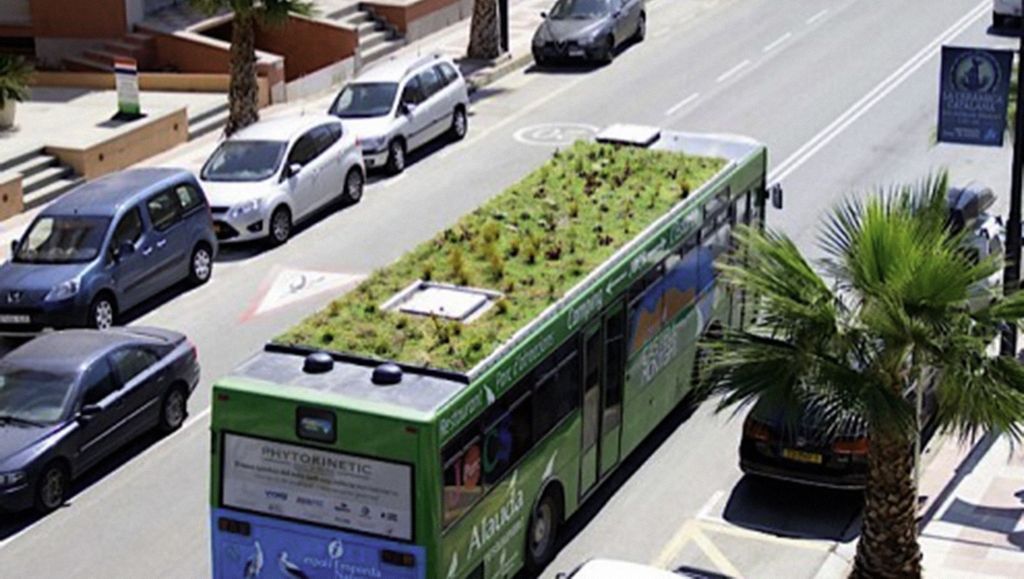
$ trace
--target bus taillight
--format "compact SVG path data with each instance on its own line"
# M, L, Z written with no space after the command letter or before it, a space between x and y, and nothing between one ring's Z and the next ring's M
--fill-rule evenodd
M391 565L405 567L415 567L415 557L413 554L389 550L381 550L381 561Z

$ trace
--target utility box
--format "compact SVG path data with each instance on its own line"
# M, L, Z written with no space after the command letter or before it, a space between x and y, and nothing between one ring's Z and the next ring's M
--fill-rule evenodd
M22 174L9 172L7 173L0 173L0 220L5 220L22 212L23 208Z

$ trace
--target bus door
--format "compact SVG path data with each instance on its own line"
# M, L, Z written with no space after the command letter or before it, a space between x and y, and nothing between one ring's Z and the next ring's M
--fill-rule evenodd
M600 479L619 461L622 405L622 392L625 369L625 304L620 301L607 311L605 315L589 324L583 332L584 374L584 385L582 411L581 466L579 492L581 497L589 493Z

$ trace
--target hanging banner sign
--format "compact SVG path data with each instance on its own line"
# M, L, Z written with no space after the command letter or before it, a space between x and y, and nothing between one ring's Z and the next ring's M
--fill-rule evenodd
M938 141L942 142L1002 147L1004 138L1013 56L1011 51L1001 50L944 46L942 49Z
M141 115L137 61L130 58L116 57L114 63L115 81L118 103L118 116L125 117L137 117Z

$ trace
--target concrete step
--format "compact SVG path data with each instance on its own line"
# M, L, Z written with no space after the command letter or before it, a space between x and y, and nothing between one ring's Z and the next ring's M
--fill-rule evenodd
M356 31L360 36L360 37L373 31L382 29L384 27L377 22L372 20L360 23L355 27Z
M340 20L359 12L359 2L352 2L351 4L342 8L333 10L325 11L321 17L332 20Z
M132 56L128 54L121 54L101 49L91 49L85 51L84 56L94 61L103 62L109 62L111 66L113 66L114 60L119 57Z
M367 50L360 46L359 54L362 68L363 67L392 53L404 46L404 40L400 38L386 41Z
M32 160L40 156L45 156L44 148L41 148L18 154L1 162L0 163L0 172L5 172L12 171L14 167L16 167Z
M64 65L69 71L84 72L113 72L113 62L108 63L95 60L86 56L72 56L63 58Z
M59 161L56 157L44 154L40 154L29 159L15 166L11 167L10 172L20 173L25 178L36 174L50 167L59 166Z
M85 181L80 177L72 177L54 181L42 188L29 192L24 193L23 202L26 210L40 206L55 199Z
M215 114L207 116L206 113L199 116L206 117L198 120L189 120L188 139L192 140L221 129L226 125L229 115L228 107L226 106Z
M137 45L144 45L153 41L154 37L153 35L141 32L130 32L123 37L123 41Z
M359 47L362 52L367 51L375 47L385 43L390 40L391 35L389 31L380 30L368 33L359 37Z
M24 178L22 182L23 192L26 194L39 190L54 182L67 178L73 174L73 170L67 166L59 165L45 168L31 175Z
M363 23L368 22L375 22L371 14L367 12L360 11L355 13L340 20L336 20L338 24L354 28Z
M188 118L189 124L197 123L212 117L220 115L229 110L229 102L224 102L216 106L206 110Z
M147 49L144 46L121 40L114 40L112 41L106 41L102 46L103 52L121 56L136 58Z

